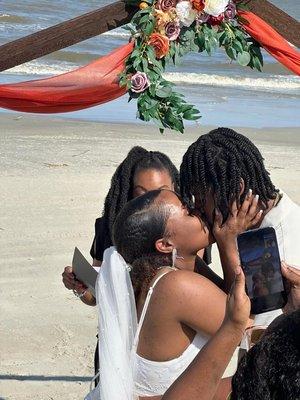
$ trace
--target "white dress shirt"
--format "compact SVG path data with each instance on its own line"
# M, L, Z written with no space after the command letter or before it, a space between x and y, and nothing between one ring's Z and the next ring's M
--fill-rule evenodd
M281 260L292 266L294 266L300 269L300 207L289 198L287 194L282 193L282 197L278 204L268 212L261 223L260 228L271 227L275 228ZM255 325L269 325L276 317L282 313L281 309L265 313L255 316Z

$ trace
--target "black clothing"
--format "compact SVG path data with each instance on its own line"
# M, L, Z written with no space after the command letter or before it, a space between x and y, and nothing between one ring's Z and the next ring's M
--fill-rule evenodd
M103 257L104 251L112 245L111 238L106 237L105 233L104 224L104 219L102 216L101 218L97 218L95 222L95 234L93 242L91 247L90 254L92 258L97 260L99 261L103 261Z

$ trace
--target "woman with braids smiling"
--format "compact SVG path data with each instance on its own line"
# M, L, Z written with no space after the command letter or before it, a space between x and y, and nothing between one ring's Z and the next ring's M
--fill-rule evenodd
M229 128L218 128L198 138L188 149L184 156L180 170L181 186L181 192L184 200L190 204L195 200L195 206L210 226L216 212L220 214L224 223L228 219L232 205L235 201L238 210L249 190L256 196L261 215L256 227L275 227L281 259L285 261L290 265L300 265L300 249L298 237L300 222L300 208L284 193L279 191L273 183L264 165L264 160L259 150L249 139ZM256 320L257 323L265 325L271 322L279 312L262 313ZM234 270L227 268L223 272L228 291L234 277ZM218 245L223 263L225 265L228 254L224 249L224 244L219 241ZM232 249L226 243L230 255L237 246L232 242Z

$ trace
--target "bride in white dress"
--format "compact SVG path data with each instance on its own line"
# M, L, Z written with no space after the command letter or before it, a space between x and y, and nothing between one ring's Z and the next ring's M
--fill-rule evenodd
M130 400L139 399L159 400L170 386L188 366L208 340L220 327L225 314L226 294L206 278L194 272L195 260L198 251L212 243L213 238L200 218L190 213L175 193L165 190L158 190L146 194L128 203L120 213L114 227L114 243L116 247L106 250L103 264L99 273L96 290L99 313L99 333L100 381L98 385L85 399L90 400ZM237 226L247 225L251 219L255 224L255 216L249 207L249 212L240 216ZM236 254L231 260L236 261Z

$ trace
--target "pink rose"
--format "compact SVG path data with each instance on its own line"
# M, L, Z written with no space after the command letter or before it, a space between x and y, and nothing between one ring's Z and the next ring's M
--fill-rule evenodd
M236 8L235 4L231 1L230 1L224 13L225 18L229 20L235 19L234 18L236 15Z
M158 10L165 11L163 12L170 10L171 8L175 8L176 6L177 1L175 0L158 0L155 6Z
M168 37L170 41L173 41L177 39L180 33L180 27L179 22L175 21L170 21L172 22L167 23L165 27L165 33L167 37Z
M131 91L136 93L140 93L145 91L150 85L150 82L146 74L142 72L136 72L131 78Z

